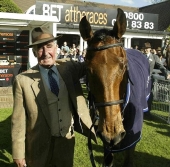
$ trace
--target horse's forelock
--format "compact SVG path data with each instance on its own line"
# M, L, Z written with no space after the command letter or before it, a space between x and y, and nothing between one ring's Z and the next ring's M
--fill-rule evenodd
M94 36L94 38L101 40L102 40L107 36L111 36L111 31L107 29L103 29L95 31Z

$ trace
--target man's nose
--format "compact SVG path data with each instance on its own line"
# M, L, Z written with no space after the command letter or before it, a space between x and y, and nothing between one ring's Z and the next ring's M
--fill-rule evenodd
M43 49L43 54L47 55L49 51L49 49L48 48L44 46Z

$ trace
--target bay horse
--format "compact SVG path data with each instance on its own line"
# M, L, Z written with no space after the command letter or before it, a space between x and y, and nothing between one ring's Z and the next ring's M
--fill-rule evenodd
M150 92L149 87L149 63L145 56L139 51L132 49L125 49L120 41L126 30L126 17L122 9L118 8L117 13L116 21L114 24L113 29L100 29L93 32L87 17L85 16L80 20L79 29L81 36L88 44L85 60L87 67L87 78L89 85L90 91L93 97L95 107L99 113L98 128L96 132L102 141L104 149L104 158L103 167L113 167L113 153L126 150L126 155L124 161L123 167L133 167L133 154L136 144L140 139L143 120L143 111L147 109L147 96ZM91 166L96 166L93 162Z

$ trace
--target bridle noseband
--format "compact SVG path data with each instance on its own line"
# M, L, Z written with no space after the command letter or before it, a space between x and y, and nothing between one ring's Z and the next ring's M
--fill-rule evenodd
M103 107L108 106L117 105L123 103L124 101L122 98L121 100L117 100L109 102L97 103L95 103L95 106L98 107Z

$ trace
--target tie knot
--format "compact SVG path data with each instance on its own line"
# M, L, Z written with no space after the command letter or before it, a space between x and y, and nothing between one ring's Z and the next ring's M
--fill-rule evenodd
M51 68L48 72L49 75L52 75L53 71Z

